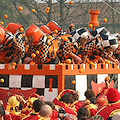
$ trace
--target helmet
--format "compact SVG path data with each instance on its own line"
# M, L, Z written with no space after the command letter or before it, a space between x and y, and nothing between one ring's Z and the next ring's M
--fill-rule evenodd
M0 27L0 44L3 44L5 39L5 30L4 29Z
M36 43L34 42L39 42L40 38L42 38L44 36L44 32L40 30L40 28L39 27L35 25L31 25L31 27L30 25L26 31L26 35L27 37L32 36L34 37L33 42Z
M71 32L70 34L75 38L76 42L79 42L80 39L83 38L87 40L88 38L89 40L90 34L87 28L80 28L76 30Z
M119 46L118 38L116 37L111 36L103 34L101 35L102 39L102 44L103 48L106 48L104 49L109 48L113 49L114 52Z
M47 26L48 28L49 26L49 29L53 32L55 30L61 31L62 30L60 26L54 21L52 21L48 23Z
M51 34L52 33L50 29L45 25L42 25L40 28L43 32L47 34Z
M95 30L91 30L90 32L91 36L91 39L98 37L99 37L103 34L110 35L110 32L104 27L102 27Z
M12 32L12 34L15 34L18 29L23 28L24 28L24 26L17 23L9 23L7 27L6 27L8 31Z
M7 30L7 29L1 25L0 24L0 28L3 28L6 32Z

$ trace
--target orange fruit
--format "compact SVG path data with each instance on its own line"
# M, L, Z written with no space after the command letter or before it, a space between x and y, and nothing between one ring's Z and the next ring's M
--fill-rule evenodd
M12 69L15 69L15 66L13 64Z
M88 27L93 28L93 25L91 24L88 25L90 26Z
M19 10L22 11L23 9L22 5L21 7L20 5Z
M53 38L50 34L49 39L53 39Z
M69 40L68 37L64 37L64 39L63 37L64 41L68 41Z
M35 58L36 56L35 52L34 54L33 52L31 55L32 58Z
M50 10L50 6L49 8L48 6L46 10Z
M33 61L29 63L31 64L29 65L35 65L35 62Z
M20 31L24 31L24 28L20 28Z
M110 77L108 75L105 79L105 81L110 81Z
M70 1L70 4L73 4L73 1Z
M16 66L18 64L15 62L13 62L13 66Z
M37 50L36 53L37 54L41 53Z
M1 77L0 82L3 83L4 81L3 77L2 79Z
M76 81L74 80L73 79L72 84L76 84Z
M49 13L51 11L47 10L46 9L46 13Z
M104 18L104 22L107 22L108 21L107 18Z
M54 30L55 33L58 33L58 30Z
M6 15L3 17L8 18L8 15Z
M80 69L79 72L82 73L83 71L83 69Z
M1 22L1 25L4 25L4 22Z
M71 59L67 59L66 62L67 64L71 64L72 63Z
M32 12L36 12L36 10L34 9L32 9Z
M49 47L51 44L51 42L48 42Z

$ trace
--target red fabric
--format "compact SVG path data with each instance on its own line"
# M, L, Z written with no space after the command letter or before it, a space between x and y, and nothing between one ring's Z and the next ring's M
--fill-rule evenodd
M77 113L78 111L82 106L83 108L84 103L83 105L83 102L79 101L75 101L72 105L71 107L76 109L75 110Z
M59 120L58 117L59 113L57 111L53 110L52 113L52 115L51 120Z
M5 115L3 118L5 119L3 120L13 120L10 114L9 115Z
M31 94L36 92L38 90L35 88L33 88L29 90L21 90L16 88L8 90L0 88L0 98L4 103L5 106L4 107L6 106L8 98L13 95L15 94L20 95L22 95L24 99L28 99L29 95L31 95Z
M89 109L91 117L95 115L95 114L99 111L93 108L92 108L90 109Z
M100 115L105 119L103 120L108 120L108 119L113 111L118 110L116 109L120 109L120 102L115 102L117 103L110 104L100 109L97 113L99 115Z
M40 115L36 114L31 114L22 119L25 120L39 120L41 118Z
M57 99L56 97L53 101L55 105L57 105L63 107L67 113L72 114L77 116L77 112L76 114L75 110L71 109L73 108L68 107L63 103L58 100Z
M21 120L20 115L10 114L12 118L12 120Z
M116 88L110 88L107 95L107 98L109 101L116 102L119 100L120 100L120 94Z

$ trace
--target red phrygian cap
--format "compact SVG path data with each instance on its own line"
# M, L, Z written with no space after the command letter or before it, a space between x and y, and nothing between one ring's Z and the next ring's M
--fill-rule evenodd
M24 26L17 23L9 23L7 27L6 27L8 31L9 31L13 34L15 34L18 29L23 28L24 28Z
M39 42L40 38L41 38L45 35L43 31L41 31L39 27L35 25L32 25L27 29L26 34L27 37L31 36L35 37L34 38L33 42L36 43L34 42Z

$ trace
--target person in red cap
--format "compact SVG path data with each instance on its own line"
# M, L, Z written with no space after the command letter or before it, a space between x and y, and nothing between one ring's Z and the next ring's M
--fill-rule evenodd
M74 24L70 24L69 27L70 32L74 30L75 29L75 25Z
M96 114L96 115L100 115L105 119L103 120L108 120L108 117L110 119L111 118L115 115L113 114L116 114L116 112L120 112L120 94L116 88L110 88L107 95L107 100L108 98L109 104L108 105L101 108Z

